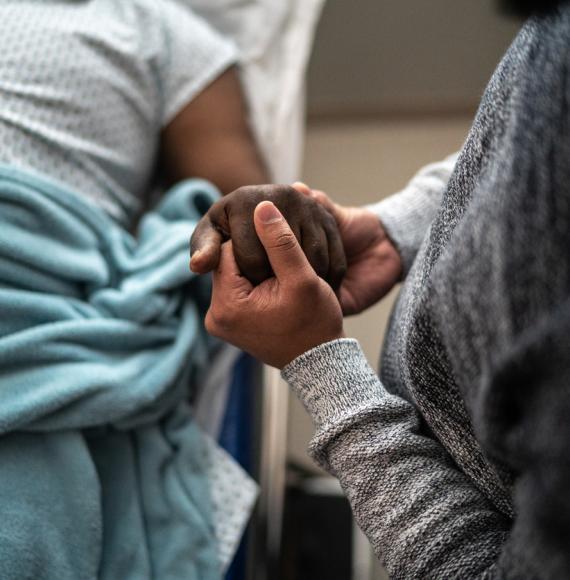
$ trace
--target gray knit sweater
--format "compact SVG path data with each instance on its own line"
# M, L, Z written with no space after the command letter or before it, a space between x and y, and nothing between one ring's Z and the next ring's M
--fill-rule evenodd
M380 380L367 363L356 341L346 339L325 344L295 359L283 372L313 418L317 430L309 450L316 461L340 480L358 521L393 579L463 578L570 579L570 10L567 6L554 14L527 22L494 75L452 175L442 191L436 174L431 187L414 187L376 207L378 214L401 252L408 273L386 337Z

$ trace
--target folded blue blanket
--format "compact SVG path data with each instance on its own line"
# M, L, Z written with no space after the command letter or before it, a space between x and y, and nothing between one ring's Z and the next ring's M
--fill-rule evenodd
M193 276L188 267L188 240L198 219L219 194L204 181L188 181L170 192L156 211L144 217L136 240L96 207L58 185L38 177L0 166L0 576L4 580L79 580L84 579L141 580L214 579L220 577L211 519L208 484L204 474L202 436L192 419L188 403L190 378L207 353L207 339L201 325L201 303L208 303L208 282Z

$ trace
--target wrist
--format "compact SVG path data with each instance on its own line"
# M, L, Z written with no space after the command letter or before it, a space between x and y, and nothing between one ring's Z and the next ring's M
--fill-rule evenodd
M297 348L292 348L283 359L278 367L281 371L295 360L309 352L325 344L339 340L345 339L346 335L343 328L340 329L342 330L335 332L320 336L317 340L309 340L301 344L297 344Z
M377 218L382 232L384 246L386 255L389 261L393 262L395 271L397 271L396 281L401 282L404 277L404 265L401 253L397 245L390 235L388 230L384 226L381 220Z
M403 273L404 269L402 256L397 243L391 235L389 228L386 227L381 217L373 210L373 206L367 206L361 209L367 214L369 220L374 220L374 238L369 245L371 245L382 248L382 253L387 261L391 263L393 268L398 273L396 281L401 281L403 277Z
M282 377L293 388L318 428L335 422L369 405L374 404L385 394L375 372L369 365L357 341L352 339L342 339L326 343L314 348L295 359L281 371Z

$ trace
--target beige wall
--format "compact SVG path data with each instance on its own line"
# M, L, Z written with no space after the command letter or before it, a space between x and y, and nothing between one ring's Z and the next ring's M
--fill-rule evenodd
M319 112L388 112L465 110L475 105L500 55L510 42L519 24L498 15L494 0L328 0L322 17L309 74L309 110Z

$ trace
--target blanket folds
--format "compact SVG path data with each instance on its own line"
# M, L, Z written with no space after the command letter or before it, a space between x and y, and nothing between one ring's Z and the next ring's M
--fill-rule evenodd
M211 520L209 488L203 467L203 440L188 406L190 377L205 360L208 345L201 321L209 292L208 281L194 277L188 267L188 240L196 223L219 194L211 184L196 180L185 182L169 192L158 209L143 219L136 239L78 195L40 177L0 166L0 466L0 576L3 580L160 579L213 579L221 577Z

